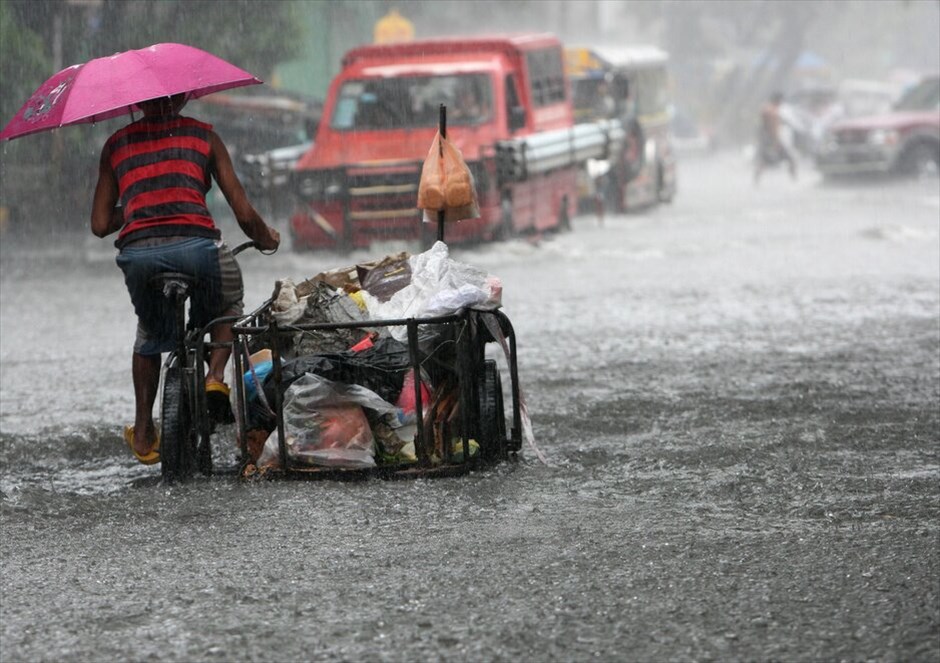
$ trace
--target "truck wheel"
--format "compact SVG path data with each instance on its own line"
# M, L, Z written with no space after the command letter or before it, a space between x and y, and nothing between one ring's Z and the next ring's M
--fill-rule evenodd
M567 232L571 230L571 223L569 211L569 203L568 196L566 195L562 197L562 199L559 213L558 224L558 229L563 232Z
M932 176L936 176L940 170L940 148L927 143L921 142L912 146L906 151L901 164L902 170L907 174L919 177Z
M508 457L504 406L500 375L495 360L485 360L484 364L483 379L479 387L480 415L479 442L482 456L484 460L495 460L504 459Z
M500 206L500 222L494 233L494 239L501 241L507 240L512 238L514 234L513 228L512 209L512 204L509 197L503 197Z

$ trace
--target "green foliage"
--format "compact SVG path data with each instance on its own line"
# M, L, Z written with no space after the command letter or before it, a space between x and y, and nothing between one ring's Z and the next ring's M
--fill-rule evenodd
M0 97L0 121L4 124L12 118L40 82L51 74L51 62L41 36L35 32L18 24L11 3L0 1L0 81L2 81L3 93Z
M59 0L0 0L0 70L4 86L3 103L11 96L21 105L31 91L59 68L130 49L142 48L158 42L181 42L207 50L266 79L277 63L296 56L305 37L300 13L305 3L296 1L256 0L102 0L98 2L70 3ZM60 44L58 62L54 61L56 43ZM4 117L9 118L8 108L4 106Z
M161 42L179 42L202 48L266 79L279 61L293 57L299 50L303 38L302 25L298 18L299 2L263 0L108 0L102 5L101 28L96 37L100 54L138 48Z

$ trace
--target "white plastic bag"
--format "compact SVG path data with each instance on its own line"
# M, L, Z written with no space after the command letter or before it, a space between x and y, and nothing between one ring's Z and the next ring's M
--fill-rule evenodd
M271 307L272 314L279 324L284 325L288 325L299 319L303 314L307 305L307 296L298 298L297 293L296 286L290 278L280 280L279 285L278 294Z
M388 301L382 302L366 293L362 294L371 318L376 319L389 319L445 315L466 307L485 305L498 305L498 290L494 285L499 282L476 267L450 259L447 245L438 241L428 251L409 257L412 273L411 282L392 296ZM404 342L407 336L407 329L403 327L392 327L389 332L397 340Z

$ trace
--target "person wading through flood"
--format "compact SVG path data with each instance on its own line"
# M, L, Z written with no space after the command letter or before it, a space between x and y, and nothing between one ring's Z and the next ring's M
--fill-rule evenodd
M783 98L783 94L779 92L774 92L768 101L761 109L759 118L758 137L758 148L755 160L754 179L754 185L758 184L763 171L766 167L775 165L781 161L787 161L791 178L795 180L797 176L797 167L795 159L781 138L781 125L780 108Z
M139 103L144 117L115 132L103 146L91 216L91 231L100 238L120 230L115 245L120 250L116 262L122 271L139 323L131 362L136 405L134 425L125 428L124 437L135 457L145 465L159 462L159 439L152 412L159 383L161 353L175 348L177 336L172 305L150 281L156 274L169 271L189 274L194 280L191 296L191 316L196 325L203 325L217 317L242 313L243 283L240 268L217 228L206 205L206 195L214 177L245 234L262 250L276 250L280 241L279 232L267 225L251 204L233 168L228 151L210 125L178 115L186 101L185 93ZM227 346L211 349L206 385L210 409L228 409L228 387L224 382L224 372L231 350ZM225 343L233 340L232 323L218 323L209 332L213 343Z

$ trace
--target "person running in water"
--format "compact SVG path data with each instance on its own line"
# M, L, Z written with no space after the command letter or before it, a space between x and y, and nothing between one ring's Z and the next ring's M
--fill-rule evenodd
M780 106L783 99L783 94L779 92L774 92L760 110L758 137L758 148L755 160L754 179L755 186L759 183L763 171L766 167L775 165L781 161L787 162L791 178L796 179L797 175L797 165L794 157L781 138L781 125Z

